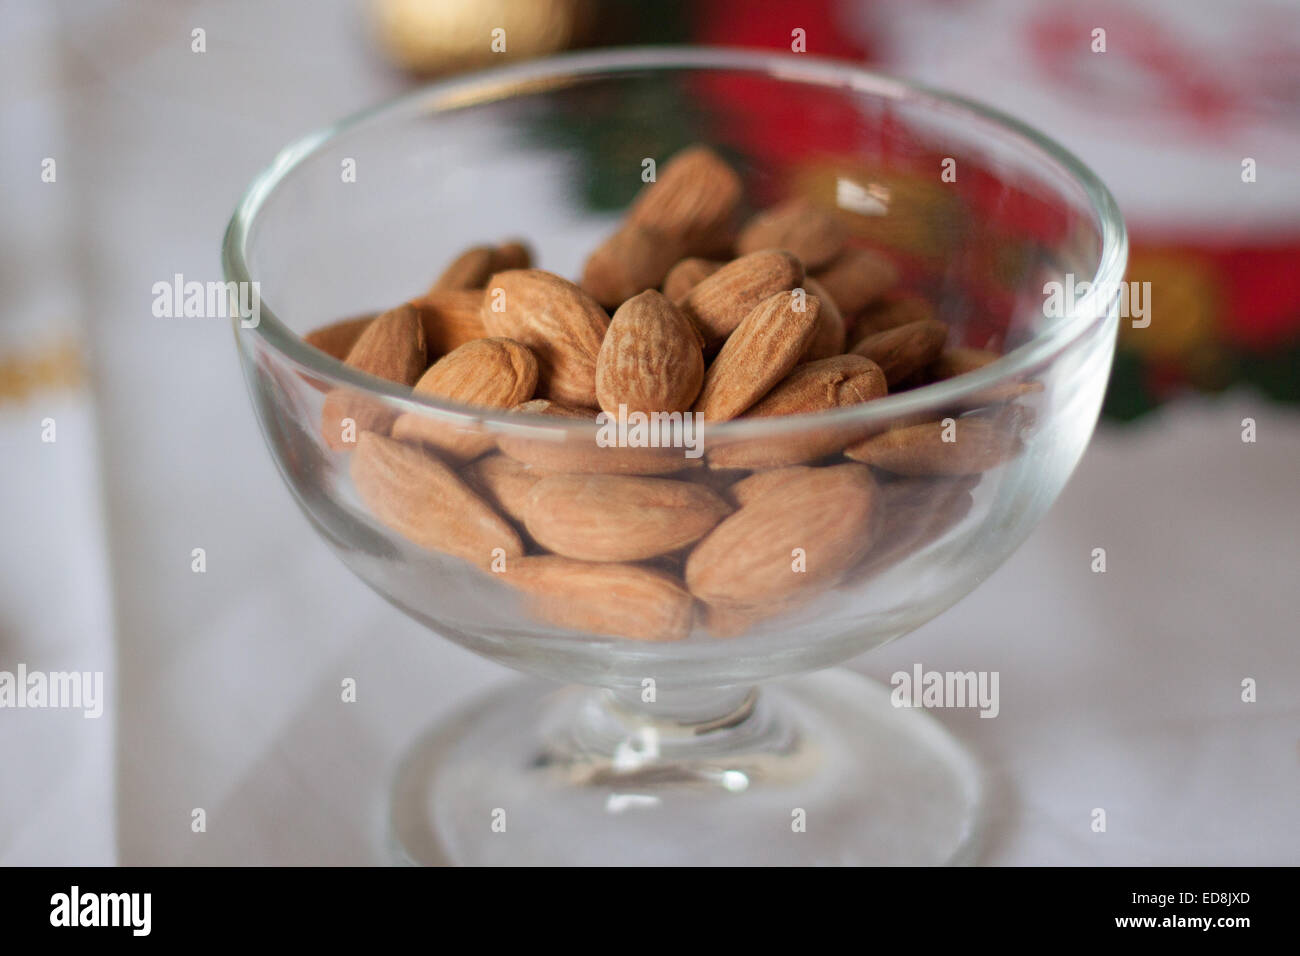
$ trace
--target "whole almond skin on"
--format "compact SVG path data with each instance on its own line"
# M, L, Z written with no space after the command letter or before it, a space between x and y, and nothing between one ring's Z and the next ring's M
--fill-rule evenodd
M760 495L782 484L792 478L805 475L813 470L812 466L796 465L757 471L733 484L728 491L732 499L740 507L753 501Z
M449 399L463 404L488 408L509 408L531 399L538 380L538 364L531 351L517 342L501 338L483 338L466 343L437 361L415 384L414 392ZM420 442L434 447L461 461L472 459L496 446L495 435L475 431L429 415L408 412L400 415L393 424L391 434L394 439Z
M900 294L887 297L873 304L866 310L858 314L852 325L852 331L859 341L869 335L921 321L935 319L935 310L929 301L918 295Z
M694 322L704 336L706 348L713 349L733 332L756 306L776 293L794 289L804 281L804 269L798 259L784 250L764 250L734 260L701 281L677 302L682 311Z
M887 385L882 370L868 359L854 355L841 355L799 365L744 415L742 419L821 412L874 400L887 395ZM753 439L711 446L709 453L710 467L772 468L812 461L840 451L861 439L863 429L843 426L820 426L768 439Z
M861 562L848 572L837 586L842 589L851 589L936 540L966 516L974 505L971 490L978 482L978 476L963 476L956 478L911 478L882 484L877 523L873 543Z
M482 458L470 465L465 474L470 485L500 510L514 520L523 523L529 494L533 488L547 473L503 454L493 454Z
M763 249L786 249L799 259L807 270L816 270L828 264L843 252L848 238L848 229L833 213L815 205L803 198L794 198L756 215L742 230L737 239L736 247L741 256Z
M626 224L597 247L586 261L580 286L605 308L614 308L645 290L658 288L673 265L680 259L683 247L679 241L632 224Z
M451 554L484 568L502 554L507 560L523 555L522 540L506 521L444 464L421 449L368 432L361 434L350 466L352 478L362 502L381 523L423 548Z
M789 292L778 292L757 305L728 338L706 372L703 386L694 407L708 422L736 418L753 405L793 368L803 354L816 331L820 302L814 295L798 297Z
M597 562L628 562L644 560L675 551L700 539L733 509L721 497L703 485L663 478L608 475L555 475L541 479L531 490L525 514L525 525L530 535L544 548L566 557Z
M955 424L948 426L939 421L899 428L876 435L846 449L845 456L897 474L911 476L976 474L993 468L1017 456L1022 447L1018 438L995 422L978 418L963 417L952 420ZM954 441L942 440L949 426Z
M849 248L815 274L817 280L846 317L853 316L896 286L900 278L898 267L884 256L866 249Z
M599 409L561 405L544 399L535 399L513 408L515 412L573 419L590 422L593 426L591 433L532 437L522 434L503 434L498 439L498 446L502 452L517 460L542 470L555 473L589 474L660 475L702 467L702 457L686 457L688 449L673 447L631 447L603 446L597 443L600 433L596 428Z
M372 312L352 318L341 320L313 330L303 337L306 343L341 361L345 360L352 347L377 314Z
M868 469L860 465L848 464L809 470L763 492L729 516L693 549L686 564L685 577L689 590L706 603L740 609L811 595L831 586L859 560L871 543L871 525L878 492ZM797 555L802 555L804 571L796 570Z
M407 304L378 315L368 324L348 353L344 363L360 371L406 386L413 385L425 368L427 348L422 325L416 310ZM397 415L380 400L351 389L337 388L325 395L322 413L322 433L328 445L335 450L351 448L353 443L345 439L365 431L386 433Z
M490 335L509 338L529 347L537 357L539 368L538 395L565 404L590 407L596 404L595 383L596 362L609 320L602 307L576 284L543 270L527 269L501 272L491 277L480 309L484 326Z
M527 245L518 240L511 240L499 246L479 245L468 248L452 261L430 288L430 292L449 290L480 290L484 288L490 276L497 272L530 267L532 258L531 252Z
M669 299L659 292L651 290L640 293L622 304L612 318L597 360L596 391L600 408L616 415L622 405L627 412L684 411L689 409L700 391L704 373L703 353L693 325Z
M866 357L879 365L891 387L927 367L939 356L947 339L948 329L946 323L931 319L925 319L866 336L853 347L852 353Z
M417 310L424 330L427 347L427 360L429 364L468 342L488 336L480 313L484 295L483 290L440 290L412 300L407 304Z
M662 290L664 295L675 302L683 297L701 281L718 271L725 263L718 261L696 257L687 257L677 262L668 272L663 281Z
M627 223L682 241L686 254L711 251L718 247L719 238L730 232L743 189L739 176L725 161L712 150L703 146L693 146L678 152L657 173L657 181L644 187L628 212Z
M845 352L847 331L844 318L836 303L828 295L820 283L812 277L806 277L803 286L809 294L816 296L821 301L817 328L802 361L814 361L840 355Z
M675 641L687 638L692 624L694 600L678 581L667 574L635 565L584 562L557 556L522 557L509 562L503 580L530 596L529 611L537 618L556 627L593 634L649 641Z

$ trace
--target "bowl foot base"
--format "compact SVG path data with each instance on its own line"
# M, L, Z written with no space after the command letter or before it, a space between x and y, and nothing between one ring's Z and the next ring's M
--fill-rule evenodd
M973 856L982 791L978 769L965 749L926 712L893 707L887 689L848 671L832 670L788 680L756 691L724 691L725 710L718 717L663 720L651 706L637 708L605 691L512 682L428 734L409 752L398 774L391 809L392 838L402 862L435 865L926 865L966 862Z

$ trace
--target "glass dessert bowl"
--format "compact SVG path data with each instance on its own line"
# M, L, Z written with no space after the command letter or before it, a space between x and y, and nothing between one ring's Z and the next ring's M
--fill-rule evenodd
M511 685L411 747L391 797L393 833L405 858L424 863L941 863L970 859L977 842L982 787L974 761L929 715L892 706L887 691L845 671L814 673L909 632L957 602L1007 558L1053 503L1090 439L1105 388L1118 321L1113 297L1127 262L1124 226L1109 192L1075 158L1031 130L986 108L834 62L741 51L652 49L579 54L438 83L289 146L251 186L228 228L223 255L227 281L259 283L260 320L236 323L237 345L265 438L300 506L348 566L385 598L444 637L524 672L577 686ZM795 199L836 219L847 250L863 250L892 264L888 291L843 311L851 333L889 332L894 312L915 308L945 327L948 371L932 356L869 399L815 411L669 421L658 448L579 411L595 401L542 402L567 388L540 338L541 378L510 409L471 405L367 373L355 358L356 334L329 355L301 336L344 316L388 309L417 295L466 245L527 236L541 268L574 279L646 182L647 158L660 164L694 142L724 155L743 185L747 212ZM404 317L420 336L418 372L450 351L427 318ZM493 276L479 295L527 300L517 281ZM784 377L763 351L732 378ZM715 365L740 333L701 347ZM806 271L823 286L837 258ZM884 363L878 344L857 350Z

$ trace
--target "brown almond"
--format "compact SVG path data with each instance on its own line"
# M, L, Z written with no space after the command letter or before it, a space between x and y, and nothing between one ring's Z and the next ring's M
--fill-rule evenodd
M588 434L550 434L533 437L525 433L503 434L498 439L498 446L503 453L542 470L555 473L594 474L659 475L702 467L702 457L687 457L688 449L676 447L620 447L599 445L600 432L595 428L600 410L563 405L547 400L536 399L513 408L516 412L582 420L592 423L594 429Z
M415 393L449 399L462 404L487 408L509 408L531 399L538 380L538 364L531 351L518 343L505 338L483 338L466 343L437 361L414 385ZM420 442L441 450L457 461L465 461L483 454L495 446L495 437L473 427L435 418L430 414L408 412L398 416L390 432L395 439Z
M858 341L869 335L925 320L932 320L936 317L934 308L928 300L918 295L908 294L900 294L887 297L875 303L858 315L852 325L852 330Z
M957 478L908 478L882 484L872 545L861 562L845 575L838 586L843 589L856 588L867 579L889 568L937 540L963 519L973 506L971 490L979 481L978 476L962 476Z
M816 296L797 296L790 292L778 292L758 304L728 338L706 372L703 385L694 407L708 421L728 420L739 416L754 404L791 370L805 351L816 329L820 304Z
M842 355L800 365L740 418L745 419L820 412L862 403L886 396L887 386L882 370L869 360L855 355ZM725 468L770 468L812 461L840 451L862 438L862 427L838 426L821 426L778 437L743 440L732 444L713 444L709 451L709 466Z
M704 254L717 248L723 236L730 232L743 189L739 176L717 153L705 146L693 146L678 152L658 172L657 181L646 186L637 197L627 215L627 223L682 241L686 254Z
M999 353L989 350L965 347L949 347L944 349L926 371L932 381L942 381L983 368L1002 357ZM1013 400L1022 396L1042 391L1044 387L1040 381L1006 381L982 390L961 400L959 405L964 408L971 408Z
M700 391L704 373L704 359L694 326L669 299L657 291L649 290L629 299L621 305L612 318L597 359L596 392L600 408L617 415L623 406L627 412L684 411L689 409Z
M809 470L759 494L716 527L690 552L684 575L689 589L699 599L721 607L743 608L813 595L831 586L860 559L870 545L872 516L878 492L868 469L860 465L848 464Z
M383 313L371 321L348 353L344 363L362 372L406 386L412 386L426 367L426 341L417 311L407 304ZM352 389L332 389L325 397L322 412L322 432L328 445L335 450L351 448L362 431L371 431L386 434L396 415L382 401Z
M794 289L804 281L804 267L793 255L781 250L765 250L733 260L700 282L676 303L704 334L706 348L712 350L728 337L756 306L776 293Z
M806 277L803 286L809 294L816 296L820 301L820 308L816 330L802 361L813 361L840 355L846 351L846 327L844 318L834 300L830 298L820 283L812 277Z
M894 473L908 476L976 474L998 466L1019 454L1022 446L1018 438L995 422L975 417L963 417L898 428L876 435L846 449L845 456Z
M663 478L611 475L555 475L541 479L531 490L525 514L525 527L541 546L562 556L591 561L627 562L644 560L675 551L698 540L732 510L722 498L703 485Z
M593 634L647 641L676 641L688 637L693 619L693 599L677 580L667 574L636 565L585 562L557 556L524 557L510 562L501 578L530 597L529 611L541 620L559 628Z
M428 351L428 360L430 364L464 344L488 335L480 312L484 296L483 290L440 290L412 300L407 304L417 310L424 330Z
M701 281L718 271L726 263L697 257L687 257L677 262L668 272L663 281L662 288L664 295L675 302L682 298Z
M598 303L607 308L615 308L625 301L646 290L659 288L670 268L681 258L684 247L677 239L631 224L626 224L607 239L589 256L584 266L581 285Z
M477 245L465 250L450 263L428 291L435 292L450 290L482 290L490 276L497 272L530 267L532 258L530 249L522 241L512 240L495 247L487 245Z
M361 501L380 522L423 548L451 554L482 567L489 567L497 558L517 558L523 554L523 543L509 524L442 462L421 449L367 432L361 434L351 465L351 475Z
M728 492L737 506L743 506L751 502L764 493L792 478L802 476L813 470L811 466L801 465L775 468L754 472L731 485Z
M533 467L504 454L494 454L483 457L469 466L465 474L470 485L505 514L522 524L529 495L532 489L547 473Z
M596 403L595 384L596 361L608 324L608 316L596 301L574 283L543 270L527 269L505 271L492 276L481 307L482 322L490 335L509 338L529 347L537 357L539 368L538 395L568 405L591 406Z
M896 286L900 278L897 266L885 256L867 249L847 248L827 266L816 273L817 280L846 317L855 315Z
M780 204L753 217L740 232L736 244L737 252L744 255L765 249L784 249L796 256L808 271L815 270L830 263L842 253L848 238L848 229L834 213L815 205L806 199L797 197Z
M303 338L306 343L341 361L345 360L349 352L360 336L377 314L372 312L352 318L341 320L316 329L306 334Z
M851 353L866 357L880 366L891 389L910 376L922 370L937 358L944 346L948 333L947 324L937 320L927 319L869 335L857 342Z

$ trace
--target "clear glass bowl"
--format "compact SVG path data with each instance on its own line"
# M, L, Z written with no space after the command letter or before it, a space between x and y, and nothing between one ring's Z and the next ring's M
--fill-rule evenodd
M225 235L226 279L260 284L260 323L235 331L251 394L270 450L305 513L361 580L434 631L485 656L546 679L587 686L559 693L513 688L412 748L395 787L393 827L405 855L420 862L940 862L971 857L980 802L978 775L959 745L923 712L894 709L880 689L842 673L806 676L757 693L757 682L831 666L915 629L969 593L1025 539L1060 492L1091 436L1107 379L1118 321L1112 293L1126 266L1125 227L1109 192L1070 154L1032 130L983 106L834 62L794 55L665 48L577 54L437 83L288 146L247 191ZM548 612L492 570L414 544L378 520L361 500L350 472L351 450L334 450L321 434L324 396L343 389L391 418L408 413L536 455L618 456L628 449L600 448L594 423L457 406L363 374L304 344L301 334L342 317L391 307L421 293L443 265L468 245L522 235L534 246L540 267L573 278L641 185L642 159L666 157L694 141L714 146L742 173L749 201L766 206L796 193L841 211L857 242L896 259L907 291L925 296L951 328L949 341L1006 353L983 369L831 413L707 423L703 447L760 452L822 437L836 447L904 425L981 418L992 424L1002 463L976 474L922 477L876 469L871 529L841 547L840 570L766 606L709 620L696 603L696 623L685 638L665 642L572 630L574 606ZM702 483L726 499L743 471L687 462L668 479ZM1055 318L1044 309L1046 282L1093 284ZM640 563L680 580L690 547ZM794 530L762 546L787 551L807 545ZM581 520L602 521L599 500Z

